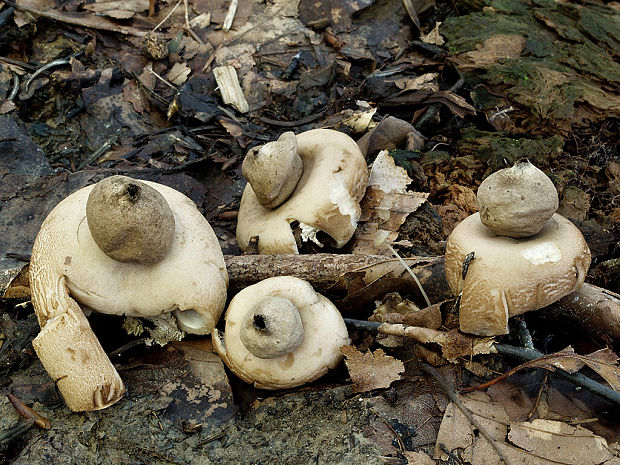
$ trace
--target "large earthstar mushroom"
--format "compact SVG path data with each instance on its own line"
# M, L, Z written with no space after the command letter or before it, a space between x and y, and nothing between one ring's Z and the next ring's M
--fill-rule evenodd
M191 200L174 189L152 182L135 180L122 176L114 176L73 193L58 204L43 223L33 248L30 270L32 301L41 329L33 345L46 370L58 386L69 408L74 411L96 410L110 406L120 399L125 391L122 381L93 332L80 306L102 313L146 317L174 311L180 329L193 334L207 334L212 331L225 305L228 277L219 243L210 226Z
M584 281L591 259L589 248L580 231L568 220L555 212L558 205L557 193L549 178L537 168L525 161L491 175L483 181L478 190L478 205L480 212L467 217L454 229L447 241L445 261L446 279L453 293L460 296L459 321L461 331L482 336L508 334L508 317L545 307L580 288Z

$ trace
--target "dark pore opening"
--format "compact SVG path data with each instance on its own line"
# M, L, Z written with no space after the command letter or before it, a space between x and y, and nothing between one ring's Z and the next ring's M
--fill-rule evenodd
M265 330L267 327L266 321L264 316L259 314L255 314L253 318L253 323L255 327L259 330Z
M133 201L137 200L140 189L140 186L136 184L132 183L129 183L127 187L126 191L131 200L133 200Z

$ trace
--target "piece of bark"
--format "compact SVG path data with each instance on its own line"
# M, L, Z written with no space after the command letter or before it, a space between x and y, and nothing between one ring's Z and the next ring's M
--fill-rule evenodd
M396 258L375 255L337 254L310 254L306 255L284 254L282 255L259 255L225 256L230 282L228 292L232 295L239 290L259 281L273 276L290 275L309 281L315 289L330 298L342 311L346 312L383 298L388 292L397 292L408 296L419 304L425 303L414 281ZM413 257L404 259L415 273L433 302L438 302L451 296L443 271L443 257Z
M605 289L586 283L577 291L564 297L558 301L553 311L565 314L577 322L590 333L602 333L615 340L620 340L620 295Z
M241 113L245 113L249 111L249 105L244 94L239 82L236 70L231 66L220 66L213 69L213 73L217 83L223 100L225 104L230 104Z
M418 295L416 285L397 260L387 257L368 255L325 254L303 255L262 255L224 256L230 278L229 292L233 295L239 290L263 279L278 275L292 275L308 281L320 292L333 300L345 312L361 305L380 300L389 292L399 292L403 295L409 294ZM578 322L588 333L596 335L604 334L615 340L620 340L620 295L605 289L586 283L579 290L566 296L550 307L541 311L549 312L550 316L560 313ZM442 257L414 257L404 259L416 274L433 303L452 297L445 280Z

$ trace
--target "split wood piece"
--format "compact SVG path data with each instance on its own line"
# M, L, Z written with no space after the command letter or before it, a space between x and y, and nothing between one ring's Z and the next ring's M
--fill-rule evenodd
M235 68L231 66L220 66L213 69L214 76L222 96L222 99L225 104L229 104L242 113L247 113L249 110L249 105L241 88Z
M222 28L223 31L227 31L231 28L234 18L235 17L238 5L238 0L232 0L229 7L227 14L223 23Z

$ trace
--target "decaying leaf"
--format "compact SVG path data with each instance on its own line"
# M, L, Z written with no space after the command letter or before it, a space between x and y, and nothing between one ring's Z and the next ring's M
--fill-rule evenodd
M435 343L440 345L442 349L442 355L450 362L455 363L461 357L469 357L480 354L488 354L493 352L493 338L482 338L466 335L455 329L448 331L442 331L426 328L384 323L380 328L381 333L386 334L409 337L421 343Z
M362 353L353 346L342 346L341 351L345 356L345 363L349 372L353 385L353 392L364 392L371 391L375 389L388 388L392 382L401 379L400 373L405 371L403 362L385 354L382 349L378 349L373 352Z
M438 329L442 323L441 305L445 302L440 302L424 308L420 308L408 299L403 299L400 294L395 293L388 293L381 302L375 309L369 320L390 323L404 324L412 326L419 326L427 328Z
M342 128L347 128L351 130L356 134L361 134L366 132L377 109L371 106L366 102L362 101L358 101L358 109L346 109L333 115L327 117L325 121L320 126L324 128L332 128L338 130Z
M427 455L423 452L404 451L403 454L407 460L407 465L435 465L435 462Z
M437 73L427 73L422 75L411 78L404 78L395 80L394 83L398 88L404 91L424 90L439 91L439 85L437 81L439 74Z
M392 116L387 116L380 121L374 128L359 139L357 143L361 150L368 160L372 160L373 156L381 150L393 150L411 134L421 137L424 137L408 122Z
M133 17L135 13L149 10L149 0L133 0L129 1L125 0L119 0L117 1L100 1L93 3L83 5L84 9L91 11L99 15L103 15L119 19L128 19Z
M554 462L581 464L599 464L611 459L612 455L607 447L607 443L605 439L580 426L574 427L562 422L540 419L536 419L530 422L511 423L508 439L515 445L534 454Z
M473 427L455 403L451 402L446 408L438 433L433 458L446 460L448 457L442 449L450 451L463 450L462 456L465 461L471 462L472 454L472 449L476 435ZM506 437L508 425L510 421L504 407L500 404L492 402L487 394L479 392L478 393L459 396L463 404L471 413L492 438L502 441Z
M180 85L186 82L188 77L191 72L191 70L186 63L175 63L166 76L169 81L176 85Z
M387 245L398 237L400 227L409 215L419 208L428 199L429 193L408 192L405 187L412 181L403 168L397 167L392 157L385 150L378 153L370 173L369 186L361 203L362 213L360 219L361 224L354 235L354 244L353 253L359 254L364 253L391 255L391 251Z
M575 427L563 422L539 419L528 422L511 422L504 407L498 403L491 402L489 397L483 393L475 393L475 396L467 395L461 396L462 402L485 429L511 463L539 465L565 464L588 465L614 463L618 458L609 448L605 439L580 426ZM476 435L465 416L454 403L450 403L445 411L436 442L434 458L448 458L441 448L451 451L462 450L461 456L464 461L475 465L500 465L500 459L487 440L481 435Z
M439 27L441 26L441 22L437 21L433 29L427 34L422 34L420 38L423 42L430 44L437 45L441 46L445 44L445 40L444 39L439 32Z

